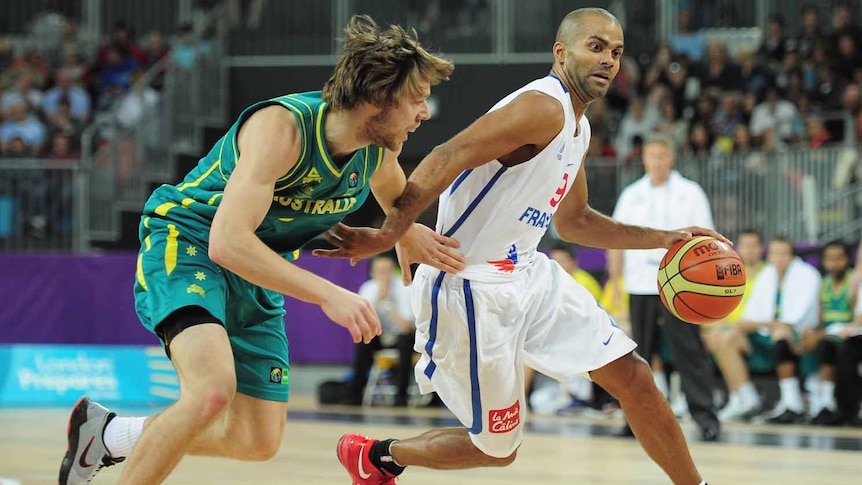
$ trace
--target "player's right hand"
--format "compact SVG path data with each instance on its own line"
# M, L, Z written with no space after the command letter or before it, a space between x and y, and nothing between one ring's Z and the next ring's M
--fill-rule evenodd
M327 317L349 331L355 343L369 343L372 339L381 334L381 325L374 307L369 301L357 294L340 288L319 305Z

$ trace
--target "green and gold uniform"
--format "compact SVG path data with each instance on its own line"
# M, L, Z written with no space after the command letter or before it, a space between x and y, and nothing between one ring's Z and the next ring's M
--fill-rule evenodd
M302 246L343 219L362 205L370 193L369 179L382 163L385 149L375 146L363 147L339 168L326 149L323 126L328 107L319 91L286 95L254 104L243 111L236 122L180 184L159 186L146 203L139 231L141 249L138 256L135 287L136 311L144 326L151 331L175 310L189 306L202 307L225 325L234 354L239 392L262 399L287 401L289 394L288 345L284 330L284 299L282 294L251 284L208 259L208 243L211 225L226 185L240 158L237 142L240 127L256 110L273 105L281 106L294 114L301 133L301 152L296 165L276 182L271 207L255 233L265 244L288 260L296 259Z

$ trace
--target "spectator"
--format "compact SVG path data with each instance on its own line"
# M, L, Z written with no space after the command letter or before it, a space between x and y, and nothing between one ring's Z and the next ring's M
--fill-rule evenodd
M570 274L574 279L578 283L590 292L597 301L602 297L602 287L590 273L580 268L578 263L577 254L570 246L562 244L551 249L549 253L549 257L560 265L566 273Z
M768 249L769 266L763 269L753 286L741 320L736 326L737 332L731 344L718 350L716 356L720 368L725 377L737 372L742 373L741 383L750 382L746 367L740 363L742 354L749 354L749 365L769 368L770 361L775 367L779 380L780 398L766 422L780 424L799 423L803 421L805 410L797 372L796 359L799 352L798 337L804 330L815 327L818 320L818 290L821 280L820 274L814 267L794 256L792 241L783 237L776 237L770 241ZM748 419L754 417L759 409L743 416ZM728 367L729 362L735 362L735 367Z
M125 64L129 63L138 64L145 64L147 60L146 53L135 44L133 37L133 33L124 20L120 20L115 23L113 33L109 41L100 46L96 56L95 67L96 72L100 72L113 62L115 57L119 57L119 62Z
M4 78L3 74L9 72L14 61L14 54L11 43L6 37L0 36L0 88L5 83L3 79Z
M169 48L164 39L164 37L160 31L155 30L149 34L145 51L146 57L146 61L144 65L145 69L149 69L165 58L169 55ZM164 84L164 79L167 68L166 66L160 70L151 83L152 87L157 90L161 90Z
M652 132L658 121L656 113L647 111L643 99L639 98L634 98L630 102L628 111L621 121L619 125L616 138L614 144L615 151L619 157L627 158L632 150L632 141L634 136L638 135L644 138Z
M670 137L676 146L684 146L688 135L688 122L683 118L678 117L678 111L675 105L674 100L670 97L665 97L661 102L660 108L661 118L655 129L656 132Z
M704 90L714 87L722 91L737 91L742 89L742 75L739 66L729 58L726 46L719 42L711 42L707 48L706 58L701 69L699 76L701 87Z
M50 76L50 69L47 63L38 49L33 48L28 50L23 57L16 60L12 65L12 69L20 69L29 71L31 74L31 85L40 90L44 88Z
M4 123L0 124L0 151L7 151L12 149L6 146L10 144L17 138L21 138L25 145L26 152L31 155L37 155L40 151L46 140L47 136L45 126L34 116L29 113L26 104L22 100L17 100L10 105L8 113L8 119Z
M58 42L51 57L52 66L57 67L65 66L69 52L76 52L79 56L84 55L88 52L87 47L80 39L77 25L75 20L70 18L65 18L63 24Z
M713 136L704 123L697 122L692 125L687 143L684 149L685 154L689 156L700 157L707 157L712 154Z
M803 7L802 20L802 31L796 38L793 47L803 60L810 59L815 48L823 45L824 38L821 32L817 6L808 5Z
M11 88L3 92L2 102L0 100L0 114L7 116L11 105L20 102L24 102L28 109L37 110L40 108L44 93L33 86L33 73L28 69L19 68L13 70L13 84Z
M52 138L50 151L46 154L46 158L57 160L75 160L80 159L81 155L80 151L73 149L72 138L61 133L55 133Z
M52 133L58 133L75 140L79 139L85 127L85 123L82 120L72 117L70 104L68 98L60 98L57 110L51 115L46 117L47 119L48 127Z
M751 297L751 290L764 268L762 236L755 230L744 230L736 239L736 249L743 261L747 276L745 293L743 299L734 311L722 321L709 326L704 327L704 340L708 349L714 356L721 370L729 391L728 400L718 415L722 422L737 420L747 416L758 414L764 410L760 396L750 379L746 364L740 352L730 350L737 349L742 345L739 341L742 337L742 333L738 331L737 325Z
M129 81L133 88L121 98L116 112L118 121L123 127L130 128L136 125L146 113L154 107L158 100L158 94L155 89L144 83L139 82L143 74L140 70L132 73Z
M817 329L807 329L802 333L801 346L803 351L816 352L816 358L819 364L819 377L817 389L812 390L810 401L811 424L820 425L833 425L842 424L843 419L838 412L835 397L835 365L837 361L838 347L842 339L842 333L854 321L854 308L856 304L856 296L852 288L852 272L849 267L850 257L843 243L835 241L826 244L821 253L821 261L826 273L820 287L820 321Z
M609 277L612 282L622 277L629 297L630 319L634 340L638 343L640 355L649 360L658 350L658 325L660 319L664 321L664 327L671 353L682 382L682 387L692 416L701 430L701 436L706 442L718 439L719 425L712 399L713 389L709 357L700 338L700 327L683 322L672 315L660 301L655 276L665 249L652 250L613 250L609 252ZM643 160L646 176L625 188L618 199L613 218L624 223L635 222L660 229L695 226L713 227L711 210L706 195L698 184L683 177L673 169L674 157L672 142L665 137L653 135L645 142ZM621 434L630 435L630 430L626 426Z
M63 68L56 72L56 85L45 93L41 106L42 113L47 117L54 116L58 111L61 99L67 99L69 104L71 116L81 122L85 122L89 119L91 107L89 94L79 86L73 84L74 74L71 70Z
M2 151L3 156L9 158L24 158L31 155L26 143L22 137L18 136L15 136L7 142L5 151ZM2 146L2 140L0 140L0 146ZM0 133L2 133L1 129Z
M815 149L821 147L822 145L830 140L831 136L829 132L826 128L823 119L817 116L810 116L806 122L806 131L808 144L808 148Z
M131 57L123 57L120 50L112 47L108 49L107 61L99 79L100 95L99 103L103 109L111 105L123 95L130 88L130 74L139 67L138 63Z
M778 65L782 62L787 51L787 40L784 29L784 19L782 14L773 14L768 18L766 34L758 51L758 57L764 62L770 65Z
M836 53L833 58L831 67L841 82L851 82L853 81L856 68L862 63L862 55L859 53L857 41L850 34L840 35L837 40L838 44Z
M699 33L695 31L693 24L692 13L689 9L682 9L678 14L678 23L677 34L673 35L670 42L674 52L685 55L694 61L698 61L702 59L704 54L704 43Z
M409 296L409 290L402 285L395 260L389 255L379 255L371 261L371 279L362 284L358 293L372 303L376 310L384 333L366 344L362 343L356 344L353 366L353 379L348 388L348 395L346 404L361 405L368 378L368 373L372 366L375 353L383 348L395 347L399 352L399 362L395 370L395 379L397 390L394 402L395 406L406 406L408 402L408 388L412 373L414 340L413 319Z
M761 96L766 90L770 86L774 84L774 76L771 70L767 67L757 62L755 55L751 52L745 51L738 56L740 66L741 80L741 90L746 93L752 93L756 96Z
M839 3L835 5L833 12L833 29L830 38L830 52L839 52L841 39L845 35L857 43L862 32L853 20L853 14L849 5L843 3ZM859 46L857 45L857 51Z
M754 108L750 123L750 130L752 135L758 137L763 136L767 130L772 130L775 137L780 141L785 143L794 141L798 136L797 130L798 116L796 108L792 102L780 98L778 92L775 88L769 88L766 94L765 100Z

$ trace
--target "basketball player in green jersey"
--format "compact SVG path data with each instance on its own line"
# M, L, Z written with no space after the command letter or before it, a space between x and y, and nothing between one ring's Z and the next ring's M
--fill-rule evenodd
M283 294L320 306L329 318L349 331L355 342L369 341L380 333L380 324L370 303L358 295L291 264L301 247L361 206L371 191L387 213L407 184L397 156L405 139L430 115L426 101L432 86L449 77L453 64L425 51L414 37L395 25L383 31L369 17L359 16L350 20L343 53L322 92L292 94L260 102L244 110L237 121L180 185L158 187L146 204L140 228L141 249L137 261L135 290L136 310L144 326L159 336L179 375L181 397L157 417L120 417L84 397L72 411L68 430L69 446L60 471L60 485L88 483L100 468L126 460L120 483L138 485L161 483L185 454L220 456L244 460L267 460L278 451L286 418L289 384L288 344L284 331ZM420 261L453 273L463 268L463 258L454 251L458 243L418 224L400 243L402 265Z

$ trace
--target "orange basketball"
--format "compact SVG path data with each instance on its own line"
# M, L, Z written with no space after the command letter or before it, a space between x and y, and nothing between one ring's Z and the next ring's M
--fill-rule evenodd
M697 324L711 323L722 319L728 315L738 306L745 292L746 276L744 265L737 253L728 245L714 238L707 236L699 236L687 241L680 241L671 247L661 261L658 273L658 285L660 298L665 306L676 316L686 322Z

